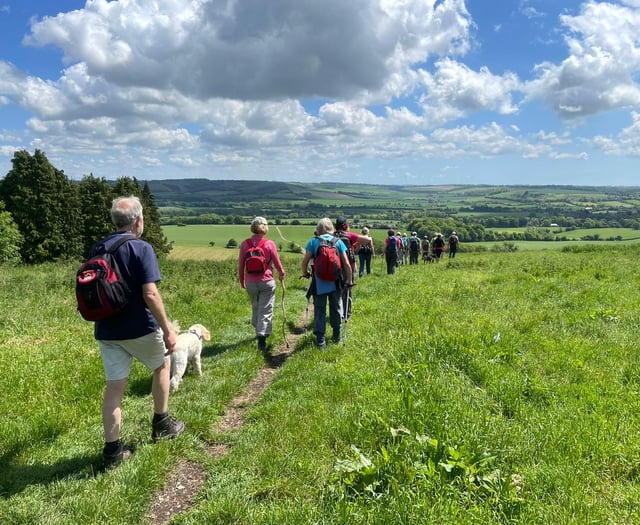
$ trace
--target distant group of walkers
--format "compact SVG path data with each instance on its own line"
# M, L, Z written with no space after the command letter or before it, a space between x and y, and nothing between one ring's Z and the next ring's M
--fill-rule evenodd
M418 264L421 255L423 262L439 262L448 248L442 233L436 232L430 242L428 235L424 235L420 240L416 231L412 232L409 238L406 233L396 233L394 229L389 229L385 241L385 247L384 251L387 270L387 274L394 274L397 267L403 265L408 260L410 265ZM459 238L454 230L448 238L448 244L449 258L454 258L457 252L459 245Z

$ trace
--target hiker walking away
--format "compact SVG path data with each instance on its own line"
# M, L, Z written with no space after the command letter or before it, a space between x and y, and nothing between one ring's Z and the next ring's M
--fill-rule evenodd
M420 251L420 240L417 235L417 232L413 231L408 241L409 255L410 261L410 265L418 264L418 262Z
M349 224L347 220L344 216L338 216L335 225L336 230L335 234L343 243L347 249L347 253L350 263L353 282L357 272L356 258L355 251L358 243L371 243L371 238L349 231ZM351 313L351 287L343 286L341 292L341 303L340 307L343 320L349 320Z
M397 237L400 242L400 248L397 253L397 266L403 265L406 260L406 234L402 233L398 233Z
M395 236L395 231L391 229L387 231L388 236L385 240L385 259L387 267L387 274L394 274L398 263L397 264L398 255L401 251L401 242L400 238Z
M436 233L435 238L432 243L433 255L437 262L439 262L445 250L445 242L442 233Z
M430 251L430 244L429 240L428 235L424 235L424 236L421 242L422 259L424 263L430 262L429 261L430 256L431 258Z
M449 258L455 258L459 243L459 239L455 231L453 231L449 237L448 241L449 249Z
M373 241L369 234L369 230L367 227L363 227L361 231L362 236L367 237L370 241L366 243L358 243L356 250L359 257L359 276L362 277L366 271L367 276L371 274L371 262L373 257L375 257L375 251Z
M152 440L172 439L184 431L185 425L168 414L168 406L170 375L170 360L168 355L173 352L176 342L176 336L166 314L164 304L157 287L161 278L156 255L152 246L139 238L144 232L143 208L137 196L115 198L112 203L111 217L117 231L99 242L94 249L94 253L103 253L123 235L134 234L135 238L123 244L114 254L122 275L132 292L130 301L122 312L95 323L94 331L103 363L106 380L102 410L105 444L103 450L103 459L107 468L115 467L131 456L133 449L120 441L122 402L134 358L142 362L153 374L151 389L153 401Z
M268 231L268 223L264 217L255 217L251 223L250 229L253 235L241 243L238 264L238 276L241 287L246 290L251 300L252 312L251 322L256 334L259 351L267 352L267 338L272 334L272 323L276 294L276 286L273 274L273 265L278 272L280 282L282 283L285 277L285 271L280 260L275 243L271 240L264 238Z
M311 290L314 303L314 327L313 332L316 337L316 343L319 348L326 348L326 308L328 302L329 308L329 322L333 331L332 338L337 344L340 340L341 316L340 302L342 286L353 286L351 265L347 253L347 248L341 240L334 236L335 229L330 218L323 218L318 223L316 229L316 236L309 240L305 248L305 253L301 265L303 278L312 277ZM313 275L309 271L309 265L313 261Z
M355 253L356 249L356 245L366 244L370 244L372 241L370 237L364 235L360 235L354 232L349 231L349 224L347 220L344 216L338 216L335 225L336 235L344 244L347 249L347 253L352 271L352 273L355 277L357 271L356 258Z

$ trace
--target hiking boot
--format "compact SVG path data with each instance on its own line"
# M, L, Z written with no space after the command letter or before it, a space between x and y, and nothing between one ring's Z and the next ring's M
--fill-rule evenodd
M266 352L267 350L266 336L257 336L258 345L258 349L262 352Z
M103 449L103 457L105 468L106 470L115 468L125 461L131 457L133 453L133 449L129 446L123 445L121 442L119 446L113 453L107 454Z
M160 440L172 439L182 433L185 427L185 424L168 415L159 421L152 424L152 440L154 443Z
M317 339L316 346L321 349L327 348L326 347L326 340L324 336L318 336Z
M341 339L341 337L339 333L338 334L334 334L332 338L333 343L337 343L336 344L340 343Z

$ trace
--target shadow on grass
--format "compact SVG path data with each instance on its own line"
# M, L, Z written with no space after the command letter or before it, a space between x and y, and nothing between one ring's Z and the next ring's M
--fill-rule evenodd
M22 492L28 487L34 485L47 485L63 479L67 480L72 479L80 480L92 478L105 470L101 453L87 456L77 456L63 459L51 465L41 464L22 464L14 459L19 455L21 451L12 451L0 457L0 498L7 499Z

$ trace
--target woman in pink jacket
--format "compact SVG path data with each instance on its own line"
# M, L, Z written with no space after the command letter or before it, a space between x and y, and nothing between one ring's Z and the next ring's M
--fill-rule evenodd
M277 269L280 282L284 280L285 272L279 257L275 243L264 237L268 231L268 225L266 219L262 217L255 217L251 224L252 237L248 238L241 244L238 265L238 275L240 284L247 292L251 300L252 310L252 324L255 330L259 350L267 352L267 337L272 333L272 321L275 302L276 288L273 273L273 265Z

